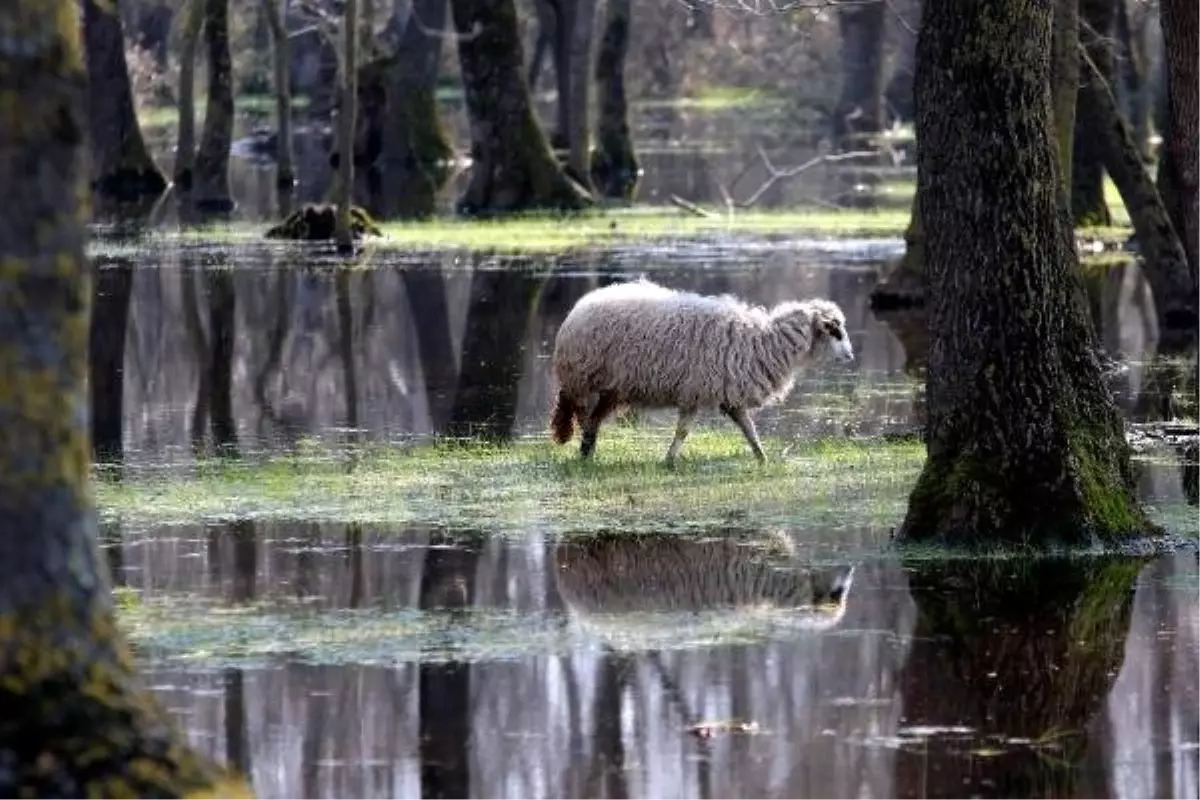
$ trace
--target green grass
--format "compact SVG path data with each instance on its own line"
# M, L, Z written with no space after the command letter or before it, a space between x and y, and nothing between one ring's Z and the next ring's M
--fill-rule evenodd
M139 107L137 111L138 122L144 128L174 128L178 122L178 108L173 105ZM270 95L253 95L244 94L235 96L234 103L236 112L262 115L275 113L275 98ZM198 132L202 126L207 98L203 94L195 97L195 122ZM309 104L309 100L305 95L292 98L291 106L294 111L304 110Z
M465 250L516 254L555 252L632 244L660 244L668 246L682 239L745 237L870 238L901 236L908 221L908 210L860 211L837 211L805 209L782 211L748 211L701 218L664 206L639 206L632 208L585 212L573 215L527 214L492 220L440 218L416 222L383 223L384 238L367 238L365 250ZM191 244L235 245L239 243L262 242L268 224L235 223L231 225L205 226L163 236ZM95 253L128 246L100 242L93 245ZM296 247L294 242L276 246Z
M832 528L894 524L902 514L907 493L924 457L919 444L858 443L847 440L787 443L768 439L769 464L758 466L739 434L715 428L697 430L688 442L677 468L669 471L661 462L671 435L670 428L637 428L616 424L602 434L595 462L580 462L576 444L557 448L545 440L524 440L508 446L446 443L370 447L352 455L310 445L293 454L239 462L207 462L187 476L144 475L120 482L96 481L97 504L102 517L139 527L248 518L433 525L519 534L534 527L558 533L612 529L628 533L643 531L694 531L735 524L756 527L785 524Z

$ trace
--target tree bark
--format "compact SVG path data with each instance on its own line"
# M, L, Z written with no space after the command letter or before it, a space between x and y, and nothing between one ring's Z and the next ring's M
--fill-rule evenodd
M930 341L926 436L928 458L912 494L899 537L905 540L938 540L960 546L1085 544L1114 541L1155 530L1137 502L1122 420L1102 379L1077 286L1079 268L1052 130L1049 85L1053 8L1038 0L927 0L918 45L916 83L918 174L921 218L926 236Z
M1200 186L1200 167L1198 161L1200 114L1200 66L1198 36L1200 25L1200 6L1193 0L1159 0L1166 67L1166 118L1157 181L1160 195L1182 243L1188 262L1191 281L1195 287L1200 261L1200 208L1198 190Z
M204 0L204 36L207 48L208 90L203 130L195 161L195 205L197 210L206 213L225 213L233 209L228 174L234 112L232 85L232 69L229 41L229 0Z
M273 58L273 83L276 105L277 126L276 147L276 186L281 195L287 195L289 200L286 204L290 207L290 196L295 184L295 160L292 130L290 71L290 50L288 33L283 16L286 3L279 0L262 0L262 8L272 36ZM291 209L281 209L281 216L285 218Z
M193 186L196 142L195 137L195 74L196 50L204 22L206 0L189 0L186 8L180 46L179 71L178 122L176 155L173 171L173 181L184 192L190 191Z
M865 138L878 134L884 127L883 102L884 77L883 40L886 6L882 3L869 3L860 5L846 5L837 10L841 44L840 50L842 82L840 94L833 114L832 131L835 148L843 151L862 149Z
M94 0L84 0L84 27L89 87L88 115L92 148L92 185L101 196L122 202L131 202L146 197L157 197L166 189L166 180L149 155L137 119L127 65L118 0L112 0L111 6L102 9Z
M1150 134L1150 95L1147 71L1146 38L1146 11L1139 11L1137 20L1131 19L1129 4L1136 0L1116 0L1116 42L1118 46L1118 85L1122 91L1117 92L1124 117L1128 119L1137 151L1143 159L1147 159Z
M589 191L593 190L590 179L591 128L590 101L593 44L597 0L559 0L561 6L570 8L569 20L570 24L566 38L569 44L569 56L568 60L570 75L566 103L568 112L566 122L568 159L567 164L572 178Z
M408 15L397 23L404 27L393 35L398 44L395 52L366 64L360 72L358 125L361 130L360 139L379 143L378 161L368 154L366 169L378 169L379 192L368 197L366 202L371 212L381 217L424 218L435 213L438 195L449 176L449 162L454 154L441 121L436 96L436 89L446 17L447 0L415 0ZM368 101L371 96L378 98L377 102Z
M606 15L595 71L595 78L599 99L599 115L596 147L591 158L590 173L594 186L602 197L631 201L637 185L640 169L634 150L628 116L628 106L625 85L625 63L628 50L631 9L631 0L607 0Z
M133 277L133 263L127 259L101 258L94 261L93 301L88 344L88 353L92 455L94 461L120 464L123 459L123 389L125 345Z
M1081 226L1095 225L1107 226L1113 223L1104 195L1104 153L1094 132L1097 125L1101 124L1101 116L1092 96L1081 87L1077 91L1077 103L1073 139L1073 154L1071 180L1071 208L1075 224ZM1123 0L1080 0L1080 41L1083 48L1083 58L1090 58L1105 82L1111 85L1114 71L1114 62L1111 39L1117 3ZM1085 64L1081 67L1079 79L1082 84L1091 80L1089 68Z
M85 256L86 75L78 5L70 0L9 0L0 12L0 180L20 201L0 205L0 365L4 378L0 406L0 598L0 796L181 796L197 792L244 797L247 789L191 750L134 670L130 649L115 625L108 573L98 547L96 519L88 489L87 372L90 287Z
M1190 271L1185 253L1166 208L1144 166L1129 129L1120 113L1111 90L1100 79L1093 66L1089 65L1088 81L1080 86L1090 104L1100 112L1100 123L1091 131L1104 150L1104 165L1117 187L1130 217L1143 261L1143 269L1154 297L1159 333L1159 347L1173 353L1185 348L1194 338L1197 315L1197 285L1195 273Z
M579 210L591 204L590 196L564 175L532 110L529 91L522 74L523 57L518 34L514 0L451 0L458 41L459 56L471 129L473 163L470 184L458 205L461 213L479 215L534 210Z
M344 255L353 253L354 247L351 213L354 182L355 121L357 113L358 43L358 0L346 0L342 26L343 30L342 62L340 66L341 100L338 112L338 152L343 155L338 164L338 178L335 191L337 213L334 239L338 252Z
M207 407L215 451L220 455L236 457L238 446L236 421L233 411L233 362L236 337L236 295L232 272L226 268L204 268L209 314L207 360L205 365L206 377L200 384L208 389Z

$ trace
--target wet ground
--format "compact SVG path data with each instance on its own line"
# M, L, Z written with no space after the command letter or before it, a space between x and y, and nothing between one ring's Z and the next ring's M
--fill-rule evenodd
M124 339L101 335L92 361L122 386L122 403L99 406L112 467L130 485L192 480L215 452L234 452L250 461L319 453L335 458L356 446L408 447L431 436L499 440L501 450L543 440L550 397L549 354L554 331L577 297L595 285L640 274L705 293L732 292L764 305L796 297L827 296L843 305L858 361L811 369L786 403L759 418L784 466L768 476L784 495L734 497L727 524L714 525L703 505L752 460L736 451L709 472L700 444L676 504L647 496L645 472L631 471L613 520L638 519L637 535L624 535L620 525L582 527L548 511L545 490L523 507L521 477L503 484L503 520L483 506L454 516L435 507L461 496L435 486L402 524L313 499L296 513L278 505L140 516L99 496L124 621L152 685L196 745L247 770L260 797L1197 796L1200 791L1200 603L1196 549L1148 559L1101 557L1020 562L899 559L887 550L891 513L902 506L908 472L889 482L830 476L788 452L815 438L869 443L919 426L921 404L914 331L875 318L867 304L877 268L901 242L727 239L539 257L377 253L355 271L280 245L96 244L93 249L117 259L99 273L103 303L129 296ZM1111 352L1130 359L1112 383L1124 410L1135 417L1156 406L1144 354L1153 325L1135 273L1117 272L1099 292L1103 337ZM1139 459L1142 496L1177 535L1195 535L1187 478L1170 450ZM561 481L579 495L596 476L569 473L535 452L530 481ZM669 439L669 414L641 417L646 463L659 460Z

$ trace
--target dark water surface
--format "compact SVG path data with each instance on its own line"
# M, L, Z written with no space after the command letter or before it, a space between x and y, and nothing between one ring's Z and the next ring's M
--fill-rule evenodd
M1196 551L1154 557L995 562L902 561L887 552L886 528L830 531L803 527L712 529L692 537L549 531L532 519L525 536L495 536L486 518L462 530L248 519L144 528L112 520L105 526L124 616L150 682L198 747L245 769L262 797L683 797L1046 796L1197 797L1200 792L1200 602ZM198 455L287 451L306 438L337 446L356 436L387 443L428 436L543 436L550 399L549 356L555 329L576 299L593 286L643 273L675 287L736 294L762 304L820 295L842 304L858 360L810 370L785 404L760 416L763 433L785 438L866 436L912 430L920 421L919 324L876 319L867 305L877 268L901 243L726 240L521 258L465 253L372 253L365 269L339 270L332 261L287 246L96 243L112 260L97 284L111 330L93 336L93 380L121 386L121 403L101 402L97 421L131 478L164 467L185 471ZM1137 419L1160 405L1146 356L1154 320L1135 271L1116 269L1095 292L1104 343L1130 363L1112 382L1123 409ZM1188 479L1167 453L1143 464L1141 492L1154 505L1187 509ZM130 293L125 325L118 314L123 287ZM648 415L644 424L669 425L670 415Z

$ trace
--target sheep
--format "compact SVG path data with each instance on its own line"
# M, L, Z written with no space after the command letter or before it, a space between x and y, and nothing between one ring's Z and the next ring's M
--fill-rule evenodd
M854 360L842 310L834 303L823 298L781 303L770 310L747 304L730 295L708 296L673 290L643 279L596 289L580 298L557 331L552 365L559 387L551 417L552 439L561 445L571 440L577 419L581 427L581 458L588 459L594 454L598 430L605 418L621 406L678 409L676 432L666 456L666 465L672 468L699 410L717 408L738 426L760 464L767 460L749 412L784 399L790 392L799 366L827 352L842 362Z

